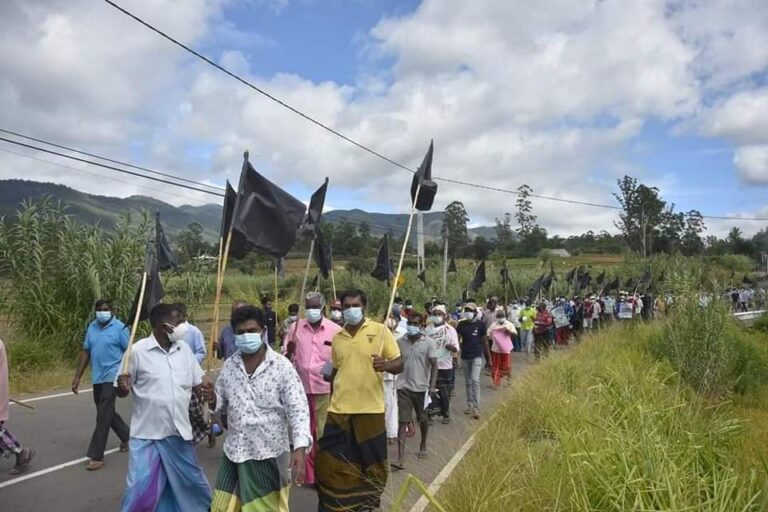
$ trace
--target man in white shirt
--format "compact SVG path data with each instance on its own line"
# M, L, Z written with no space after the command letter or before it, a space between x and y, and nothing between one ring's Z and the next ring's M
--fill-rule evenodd
M200 466L192 440L193 436L188 409L192 393L200 390L203 373L192 352L175 328L183 321L177 309L168 304L157 304L149 314L153 331L150 336L137 342L128 355L127 368L116 379L118 397L124 397L133 394L129 447L130 456L126 488L122 501L121 510L127 512L138 510L173 510L196 512L209 510L211 498L210 487Z
M305 473L305 453L312 445L308 403L300 377L289 360L269 347L264 330L264 317L260 309L246 305L234 312L231 321L238 351L225 362L216 382L215 389L209 383L203 384L203 397L217 412L226 412L228 417L228 434L224 444L224 455L217 474L211 512L233 512L239 510L266 510L278 512L287 512L291 477L296 485L303 485Z
M454 327L446 323L447 310L445 305L441 304L433 307L432 312L432 325L426 331L426 336L434 341L436 350L438 367L437 382L439 408L442 419L442 423L446 424L450 422L450 396L453 373L453 354L459 351L458 335Z

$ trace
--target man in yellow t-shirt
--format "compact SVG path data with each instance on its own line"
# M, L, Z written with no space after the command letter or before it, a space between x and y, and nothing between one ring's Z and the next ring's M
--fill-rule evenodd
M316 478L320 511L360 511L380 508L381 495L386 485L388 473L388 461L383 383L383 373L400 374L404 368L399 348L391 332L384 325L365 318L367 299L366 294L358 289L342 293L341 300L344 327L332 340L331 398L323 436L319 439L316 460Z

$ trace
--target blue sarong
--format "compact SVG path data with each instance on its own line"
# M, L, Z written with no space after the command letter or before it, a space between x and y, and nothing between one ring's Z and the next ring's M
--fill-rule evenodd
M199 463L194 445L177 435L160 440L150 440L130 438L129 445L129 466L126 486L121 507L121 512L191 512L208 511L211 501L211 492L210 487Z

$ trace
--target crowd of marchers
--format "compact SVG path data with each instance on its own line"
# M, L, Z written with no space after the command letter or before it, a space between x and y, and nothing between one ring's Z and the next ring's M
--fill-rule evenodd
M119 452L128 452L129 466L121 507L123 511L179 510L184 511L288 510L291 485L309 486L317 491L319 511L378 511L389 474L429 457L429 430L451 422L457 372L463 375L466 401L458 408L474 419L481 419L481 378L488 377L491 390L511 383L513 353L520 353L524 362L537 362L551 350L577 341L585 334L611 323L663 317L674 298L623 292L582 297L524 298L505 304L493 296L480 303L472 298L450 305L434 297L421 308L398 297L383 324L370 318L366 293L351 289L328 303L322 293L307 293L303 305L291 304L288 317L279 321L268 296L256 307L244 301L233 301L230 320L213 345L216 357L224 361L214 380L208 378L200 365L208 356L203 333L188 320L184 304L157 304L150 312L151 333L128 350L128 328L116 317L108 300L95 302L95 317L85 333L81 357L71 387L77 394L84 371L90 364L97 419L87 451L86 471L101 470L110 429L120 438ZM36 452L22 445L8 428L8 361L0 341L0 449L5 456L16 456L14 475L28 471ZM208 481L197 458L196 445L206 440L213 447L219 435L224 435L222 460L213 487ZM729 290L736 311L764 302L765 291ZM115 410L116 399L132 395L132 413L127 423ZM406 461L407 441L419 431L416 460Z

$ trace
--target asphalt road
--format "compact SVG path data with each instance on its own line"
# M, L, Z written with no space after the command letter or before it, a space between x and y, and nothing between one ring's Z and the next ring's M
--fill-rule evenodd
M118 510L127 472L127 455L119 453L110 453L105 458L105 467L100 471L86 472L83 461L95 420L95 409L90 392L82 392L78 395L69 394L31 401L34 411L13 404L8 427L24 445L36 450L36 456L28 473L20 478L7 475L13 464L13 459L0 459L0 512L24 511L92 512ZM429 459L417 460L418 434L407 444L406 470L391 474L383 500L383 510L389 510L407 474L411 472L428 486L481 423L485 421L513 386L497 391L490 388L490 377L482 376L482 391L483 417L478 422L463 414L465 392L463 377L458 370L456 392L452 405L452 423L448 425L437 424L429 431ZM223 438L219 438L216 448L210 449L203 443L198 449L199 457L210 482L214 481L220 457ZM316 510L316 493L310 488L293 488L291 492L291 510L302 512ZM130 415L130 400L118 400L118 410L127 422ZM526 365L517 354L513 354L513 375L520 375ZM420 496L414 489L409 495L402 510L407 512ZM111 433L107 448L116 450L118 443L116 436ZM40 397L22 397L27 399Z

